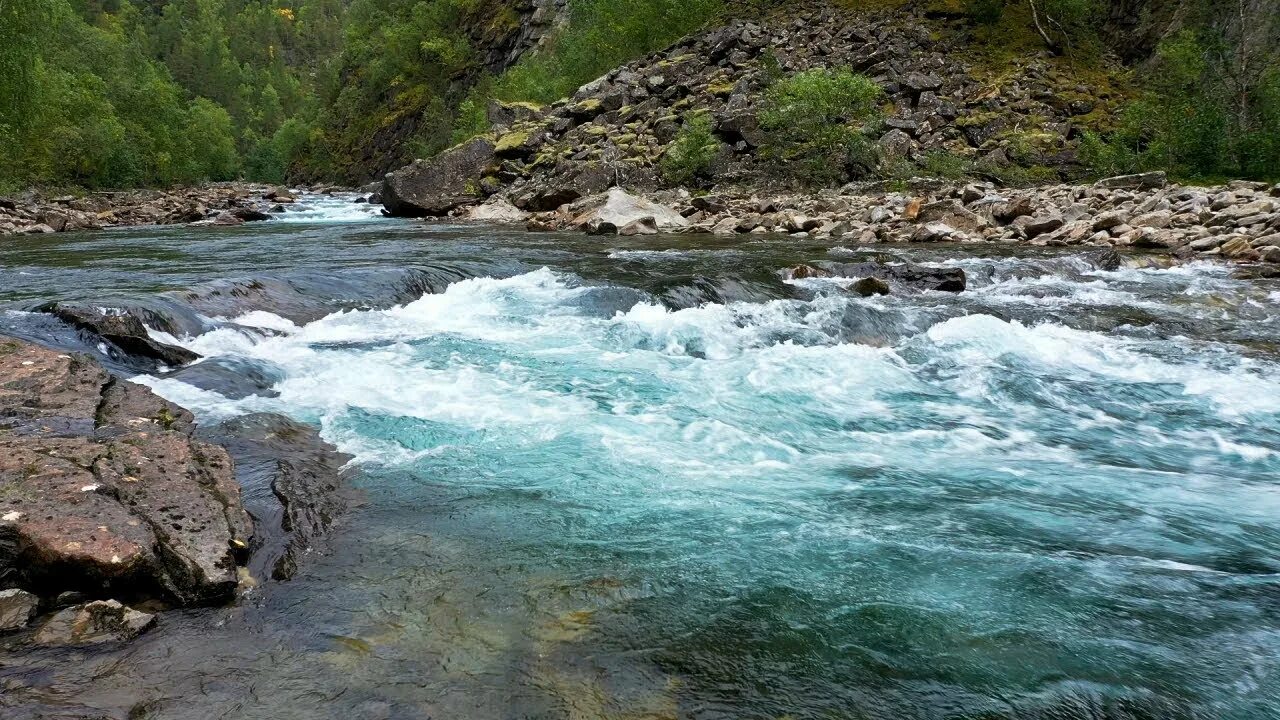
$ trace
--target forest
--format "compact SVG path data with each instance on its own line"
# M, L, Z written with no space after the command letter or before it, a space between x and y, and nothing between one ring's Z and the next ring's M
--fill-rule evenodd
M539 47L511 63L493 60L490 45L508 40L522 21L510 2L483 0L0 0L0 188L43 187L116 188L177 185L229 179L364 182L387 170L371 157L371 149L398 158L428 156L487 128L485 110L491 98L549 103L618 64L651 51L730 14L765 12L772 3L705 0L569 0L567 17ZM1085 139L1083 158L1096 174L1159 168L1187 178L1276 178L1280 173L1280 19L1267 0L933 0L947 22L967 27L977 48L999 45L1008 32L1033 33L1046 52L1073 57L1078 63L1126 63L1132 96L1123 112ZM850 9L898 4L898 0L843 0ZM412 130L378 140L392 124Z

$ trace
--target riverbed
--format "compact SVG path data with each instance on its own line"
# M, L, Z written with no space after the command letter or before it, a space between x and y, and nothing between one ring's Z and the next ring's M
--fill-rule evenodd
M30 310L45 300L182 304L183 291L226 284L269 288L268 306L192 314L199 331L152 334L266 379L252 394L197 387L161 373L136 378L208 422L260 411L281 412L314 425L352 461L364 502L350 511L328 549L305 558L294 581L260 583L232 608L165 612L157 628L128 645L97 651L0 651L0 716L18 717L243 718L1054 718L1277 718L1280 705L1280 282L1232 279L1232 267L1202 261L1173 267L1140 256L1106 271L1076 250L994 246L842 246L839 240L780 236L607 238L468 225L391 220L344 197L307 197L286 219L235 227L171 227L7 239L0 250L0 331L45 341L61 332ZM966 292L908 291L862 298L841 278L784 279L796 264L907 261L966 270Z

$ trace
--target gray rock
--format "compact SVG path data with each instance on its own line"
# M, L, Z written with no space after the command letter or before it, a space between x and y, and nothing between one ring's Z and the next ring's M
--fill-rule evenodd
M586 210L572 220L572 225L600 234L599 228L604 224L612 225L615 232L637 221L649 219L655 232L660 229L671 230L687 228L690 222L676 210L630 194L619 188L612 188L605 196L592 199Z
M1167 174L1161 171L1109 177L1096 182L1094 187L1110 189L1154 189L1164 187L1167 183Z
M487 139L478 138L448 150L429 160L419 160L386 176L381 193L383 205L391 215L407 217L441 216L456 208L480 202L483 198L481 182L484 175L495 159L495 145Z
M38 598L34 595L19 589L0 590L0 633L9 632L25 628L34 617L39 603Z
M876 277L866 277L855 282L851 287L852 291L864 297L868 297L876 295L886 295L890 293L890 285L885 281Z
M32 638L35 643L45 645L89 645L113 642L125 642L133 639L153 626L156 620L154 615L140 612L127 607L114 600L91 602L59 611L43 624Z

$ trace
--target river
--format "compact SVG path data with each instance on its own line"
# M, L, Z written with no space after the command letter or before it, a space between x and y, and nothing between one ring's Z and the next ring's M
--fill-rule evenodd
M236 398L160 375L137 378L207 422L255 411L281 412L313 424L352 460L362 497L327 550L307 557L294 581L262 584L232 608L166 612L157 628L127 646L99 652L46 650L0 659L0 716L330 719L455 718L1190 719L1264 720L1280 713L1280 282L1235 280L1224 264L1100 271L1074 250L938 246L841 247L840 241L769 236L609 238L388 220L346 198L306 198L312 210L241 228L181 227L6 239L0 250L0 331L40 339L49 321L24 311L47 299L181 303L181 290L252 277L273 293L273 308L197 317L199 332L158 334L230 367L252 367L268 380L260 393ZM862 299L835 279L783 280L779 270L802 262L901 259L966 269L965 293L917 292ZM427 294L393 298L408 272Z

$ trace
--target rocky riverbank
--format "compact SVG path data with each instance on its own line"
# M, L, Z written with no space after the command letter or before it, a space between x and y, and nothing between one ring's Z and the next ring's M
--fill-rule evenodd
M18 640L44 644L83 644L127 639L151 626L157 608L226 603L264 577L287 579L296 567L296 555L327 530L344 506L340 469L346 459L320 440L313 429L270 414L198 429L190 412L153 394L148 388L114 377L87 355L65 353L0 336L0 577L0 632L19 632Z
M75 195L50 195L36 191L0 198L0 236L12 234L39 234L133 226L205 223L232 225L265 220L284 212L297 201L296 194L284 188L246 183L218 183L199 187L164 190L135 190L115 192L97 192ZM316 188L314 192L331 193L340 189L328 186Z

